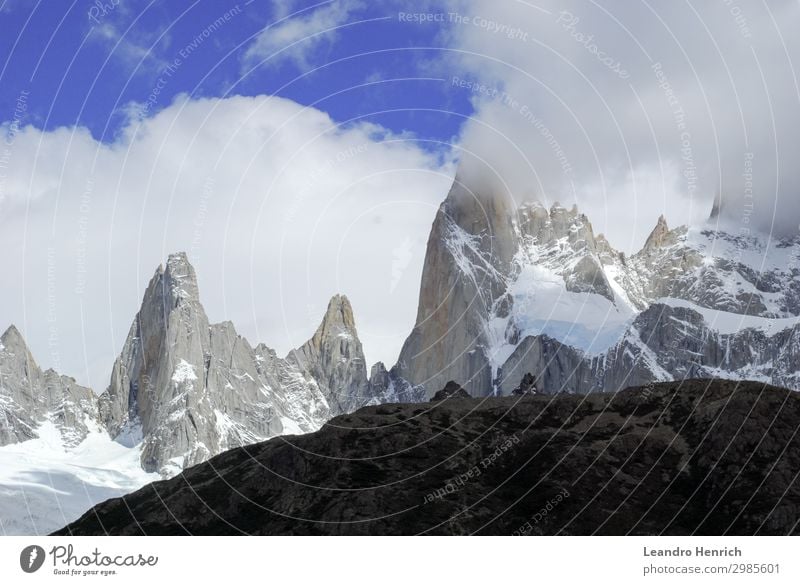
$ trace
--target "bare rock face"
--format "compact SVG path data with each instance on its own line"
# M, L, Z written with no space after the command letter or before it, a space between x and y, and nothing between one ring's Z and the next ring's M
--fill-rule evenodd
M667 297L691 301L702 307L739 314L772 318L785 318L800 314L800 238L769 238L754 234L732 234L707 226L691 229L685 226L669 230L662 218L647 241L646 246L618 270L620 286L626 290L632 302L642 311L657 300Z
M170 255L166 268L159 267L148 286L139 312L135 318L121 355L114 364L110 386L101 398L101 409L112 435L131 434L144 436L142 463L144 470L167 472L167 466L179 469L205 460L220 449L220 435L215 424L215 414L207 374L212 369L211 338L226 333L218 328L212 330L199 300L196 275L184 254ZM216 348L225 347L225 341L214 339Z
M322 322L312 338L301 347L291 352L286 359L295 364L298 370L305 373L315 380L331 408L331 416L351 412L369 402L369 384L362 346L357 334L351 305L346 296L336 295L331 299Z
M484 317L500 299L508 286L507 277L518 249L518 231L511 201L503 196L484 196L470 192L457 180L437 213L428 242L422 278L416 325L403 347L398 362L398 374L412 386L425 386L428 398L450 380L458 380L468 392L478 395L491 387L492 371L486 352L487 342Z
M596 257L592 255L585 255L572 266L564 271L563 275L567 291L581 293L599 294L603 296L613 303L615 299L613 290L604 271L601 261Z
M554 394L559 392L578 393L585 392L587 388L595 389L593 366L591 360L587 360L581 352L546 335L526 337L516 348L501 368L499 376L499 394L510 395L514 390L523 386L525 378L529 373L538 378L537 390L539 393Z
M670 235L670 231L665 217L662 214L659 218L656 226L647 239L643 250L649 250L664 247Z
M512 280L525 265L536 264L545 267L563 278L567 291L579 293L590 293L599 294L614 302L614 294L604 270L601 255L608 247L608 253L613 254L604 238L599 241L595 238L592 226L587 217L574 206L569 210L556 203L548 210L537 202L523 204L519 211L522 242L520 246L521 254L517 257L515 269L510 276Z
M425 387L421 386L415 386L402 377L397 366L388 371L381 361L372 366L369 384L369 401L364 405L374 405L392 403L414 403L426 401Z
M375 395L382 394L388 391L392 383L392 378L390 373L386 368L384 362L378 362L373 365L370 371L369 385L371 394Z
M255 359L260 378L264 380L264 387L272 390L272 398L278 412L282 413L281 420L285 432L291 434L305 433L317 429L331 417L329 404L315 379L306 373L299 371L290 360L278 357L275 351L260 343L255 349Z
M65 447L75 446L84 439L92 427L99 425L96 397L90 389L78 385L73 378L60 375L49 369L43 372L36 363L19 331L12 325L0 338L0 446L26 441L38 437L37 428L45 422L51 422L59 431Z
M587 217L579 212L578 207L574 206L568 210L556 202L548 211L539 202L525 202L518 211L521 236L529 239L541 246L551 246L560 240L575 251L585 250L596 251L597 246L592 226Z
M512 395L517 396L535 395L538 391L537 387L538 383L535 377L529 372L524 375L521 380L519 385L511 393Z

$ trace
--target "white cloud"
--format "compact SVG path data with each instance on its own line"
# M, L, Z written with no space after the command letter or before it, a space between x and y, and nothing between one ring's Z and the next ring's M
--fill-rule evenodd
M607 231L613 244L629 252L639 248L661 212L673 225L707 218L715 192L722 189L728 214L735 226L798 233L800 169L795 162L800 154L800 104L796 68L800 45L791 25L800 19L800 4L786 0L769 4L746 0L706 3L589 3L573 1L499 2L488 0L450 0L448 9L464 17L443 27L443 41L464 52L443 59L444 73L480 83L484 87L452 89L472 93L478 115L464 128L462 145L475 153L466 157L463 172L492 189L510 188L514 196L574 203L590 211L597 231ZM748 153L752 153L753 210L748 209L745 173Z
M306 8L286 16L266 27L246 50L243 57L244 64L248 67L259 65L277 66L287 61L292 62L300 68L309 68L312 56L321 46L334 40L340 27L348 22L352 13L363 6L360 0L334 0L310 11ZM288 7L280 5L279 15L288 12Z
M162 69L169 63L160 56L160 52L170 45L170 36L165 30L141 32L130 24L122 23L123 19L135 20L136 15L131 16L128 11L121 10L109 14L96 25L89 21L91 28L90 39L95 42L104 44L110 49L112 57L123 62L125 66L130 68L130 74L145 73Z
M0 288L0 329L13 322L22 329L39 361L103 390L114 358L119 352L148 280L171 251L186 250L197 267L202 299L212 321L231 320L252 343L264 342L283 353L303 342L313 333L331 296L339 291L350 296L368 359L393 363L414 320L424 245L434 214L452 179L452 167L418 146L410 135L397 136L374 124L339 126L324 113L281 98L267 97L190 100L182 97L150 119L130 123L115 144L100 144L83 128L64 128L48 132L25 126L14 138L3 184L5 197L0 208L0 245L5 286ZM397 271L397 247L412 255L403 271Z

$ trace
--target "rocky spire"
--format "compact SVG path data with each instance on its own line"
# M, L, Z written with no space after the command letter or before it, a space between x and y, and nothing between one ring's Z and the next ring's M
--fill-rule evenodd
M649 250L662 247L664 245L666 238L670 231L666 219L664 215L660 215L657 224L647 239L644 248L645 250Z
M461 182L457 176L453 185L440 209L453 223L467 234L478 238L480 251L493 264L501 268L508 267L518 249L518 243L516 221L516 206L511 198L506 194L492 192L488 193L476 192Z
M23 337L15 325L11 324L0 338L0 353L3 357L3 366L2 374L6 377L13 374L29 379L35 374L40 372L39 368L34 359Z
M133 322L122 353L113 366L110 386L100 399L101 411L112 437L144 436L142 463L146 471L162 471L166 461L175 460L180 468L204 460L218 444L211 413L205 385L205 354L209 333L209 323L199 299L195 272L184 253L169 255L166 268L159 266L145 291L141 307Z
M199 303L199 292L196 274L193 266L189 262L186 253L180 252L169 255L162 284L166 289L172 302L171 306L176 306L182 302L193 303Z
M368 399L368 378L362 345L357 334L351 304L345 295L335 295L330 301L323 319L312 338L298 349L292 351L287 358L295 362L300 369L314 378L318 383L330 406L332 415L350 412L365 404Z
M576 204L568 210L556 201L552 206L549 211L538 202L524 203L518 211L520 231L522 235L533 238L538 245L547 245L564 237L574 249L587 249L593 252L597 246L591 223L585 214L580 213Z
M348 298L344 295L337 294L330 300L324 317L313 337L310 343L319 345L327 338L338 336L345 338L349 336L357 337L354 317L352 307Z
M456 380L477 396L491 387L492 372L485 349L488 345L485 323L487 314L496 301L505 293L514 258L519 250L520 239L516 207L509 196L492 192L478 193L465 186L457 177L448 195L436 215L428 241L422 275L416 323L401 352L397 366L397 372L413 386L424 385L429 397L451 380Z
M11 324L6 330L0 338L0 342L7 347L12 347L17 346L22 347L27 351L27 346L21 334L14 324Z

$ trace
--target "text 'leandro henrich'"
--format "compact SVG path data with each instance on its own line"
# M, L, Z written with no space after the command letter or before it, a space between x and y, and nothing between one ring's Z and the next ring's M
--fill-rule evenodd
M738 547L709 548L698 546L692 552L692 549L679 547L664 549L658 549L643 547L643 556L648 557L742 557L742 550Z

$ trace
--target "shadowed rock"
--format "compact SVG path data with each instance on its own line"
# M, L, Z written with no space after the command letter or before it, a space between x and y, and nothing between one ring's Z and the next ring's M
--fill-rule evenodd
M470 398L470 395L457 383L453 381L449 381L442 390L438 391L431 400L431 402L436 402L452 398Z

